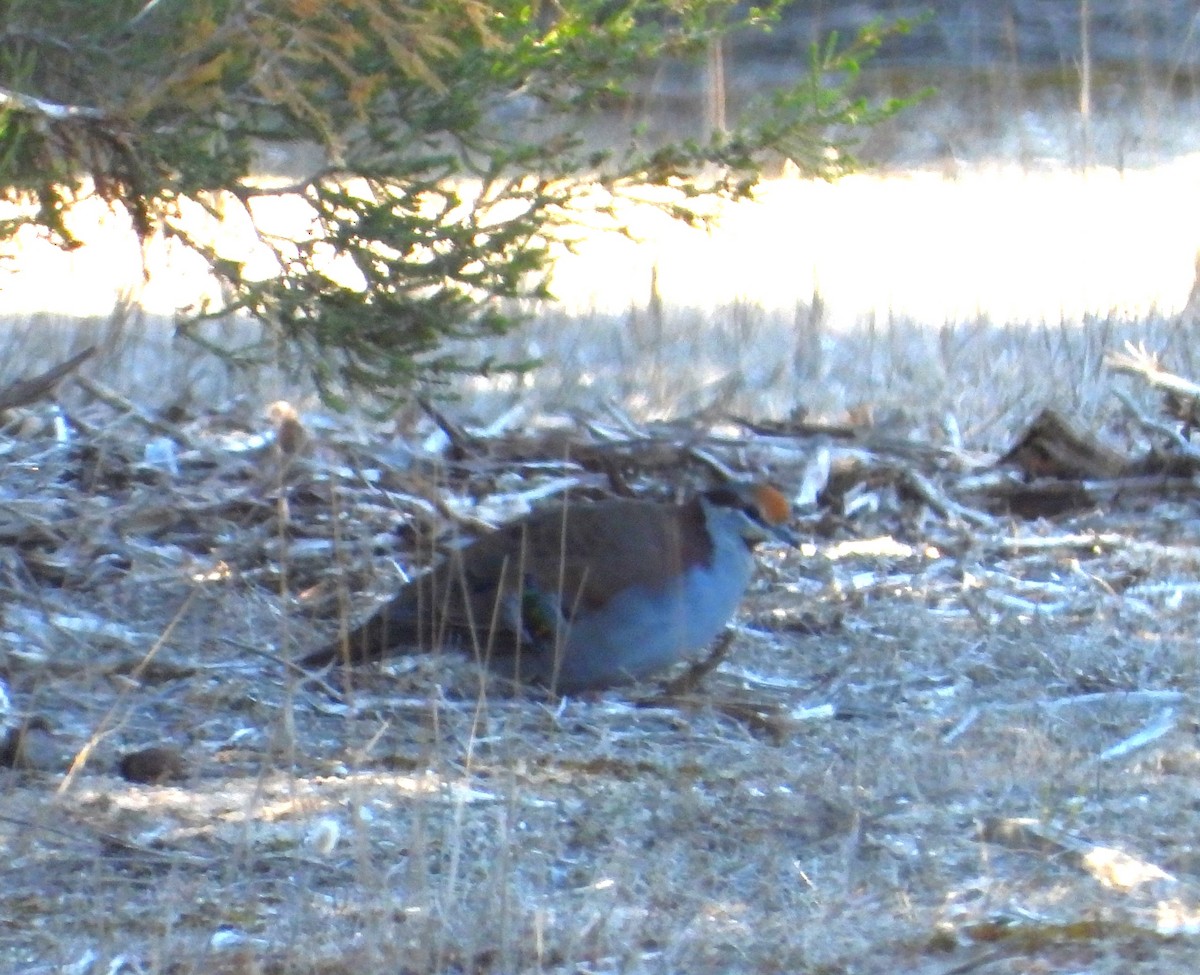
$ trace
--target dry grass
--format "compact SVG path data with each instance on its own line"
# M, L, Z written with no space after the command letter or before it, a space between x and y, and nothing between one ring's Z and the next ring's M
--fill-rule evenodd
M959 554L859 555L831 561L768 553L732 658L684 703L620 692L558 703L481 691L472 665L448 657L418 659L357 675L349 710L239 647L307 646L312 628L261 582L234 574L199 585L144 566L63 593L31 586L8 568L6 586L23 601L92 612L140 631L143 647L168 634L155 660L196 670L128 682L128 653L99 636L84 640L51 626L20 626L8 677L24 712L53 716L65 752L102 733L76 776L7 772L0 844L9 869L0 904L10 923L0 963L11 972L121 968L170 972L517 971L744 972L1049 971L1146 972L1183 970L1192 956L1200 899L1192 782L1200 760L1195 745L1195 505L1188 499L1142 511L1131 505L1013 532L1105 530L1128 539L1113 552L1008 558L982 547ZM1167 870L1176 878L1121 881L1056 854L980 841L982 823L1030 816ZM131 786L109 771L117 752L162 741L184 748L191 770L185 783ZM1162 715L1175 710L1173 731L1112 762L1097 756ZM1037 581L1060 584L1067 608L1043 614L1011 607ZM888 514L858 518L839 533L905 532ZM735 719L737 703L776 714L766 724ZM821 703L834 705L835 720L800 713ZM791 628L801 613L815 614L818 630Z
M245 650L308 646L316 628L279 591L233 569L202 583L148 564L86 572L54 585L31 578L20 547L3 555L5 674L20 714L51 716L65 754L100 736L79 775L2 771L0 969L13 972L772 972L855 973L1180 972L1194 967L1200 863L1195 842L1197 507L1191 497L1147 503L1133 499L1051 524L1010 523L1013 534L1101 530L1125 537L1115 550L1011 559L902 506L864 513L818 539L816 557L768 555L732 656L689 705L636 706L625 692L558 703L483 694L469 664L433 657L358 676L350 709L288 680L279 667ZM745 218L730 247L703 258L668 235L636 264L579 264L567 309L547 312L509 348L547 358L536 377L466 387L464 409L487 419L516 402L537 413L615 401L637 419L715 408L762 418L806 410L831 416L868 403L878 421L920 439L989 454L1045 404L1092 420L1118 441L1133 439L1100 362L1126 339L1146 340L1179 372L1200 377L1189 331L1175 316L1192 285L1195 221L1132 180L1084 177L1055 211L1054 182L958 171L936 189L930 176L853 181L842 187L782 187L796 207ZM241 392L248 427L260 404L297 391L280 376L246 388L174 343L154 313L33 315L79 295L54 283L7 291L15 320L0 379L35 371L101 334L104 354L88 371L149 405L180 404L199 414ZM1064 857L980 840L983 821L1032 816L1169 870L1175 881L1119 884ZM196 671L173 680L129 682L127 653L103 640L32 624L61 606L92 613L135 630L135 645ZM132 786L110 772L118 752L163 741L185 749L192 776L178 785ZM922 545L940 532L936 555L820 557L839 538L888 534ZM1120 759L1097 761L1102 751L1152 723L1166 707L1120 691L1179 692L1170 733ZM1067 609L1042 614L1003 600L1032 580L1063 585ZM78 484L44 456L21 465L49 496ZM734 719L722 704L750 700L796 716L767 726ZM1157 173L1164 200L1184 191L1192 160ZM962 307L968 267L1004 284ZM1040 273L1051 255L1074 256L1095 278ZM43 432L34 414L26 431L2 434L15 457ZM1166 231L1144 227L1142 206L1178 215ZM980 218L1003 212L1036 248ZM800 708L832 703L837 720L802 719ZM1122 200L1091 222L1079 218L1100 200ZM239 542L202 525L214 538L214 558ZM80 521L65 542L87 548L89 524ZM791 626L803 612L816 613L816 633ZM1042 312L1013 315L1008 292ZM926 220L940 192L939 222ZM964 240L981 249L962 262Z

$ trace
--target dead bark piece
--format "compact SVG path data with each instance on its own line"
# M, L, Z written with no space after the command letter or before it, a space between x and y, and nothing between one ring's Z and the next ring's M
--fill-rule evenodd
M1056 478L1068 480L1105 480L1135 473L1139 469L1137 462L1101 444L1091 432L1083 429L1054 409L1043 410L1011 448L997 461L997 465L1015 465L1031 478Z
M1030 483L1014 483L1007 486L997 485L988 493L991 498L1006 505L1012 513L1025 518L1051 517L1082 508L1112 503L1122 496L1154 495L1164 497L1174 494L1188 494L1195 491L1193 479L1162 475L1121 477L1109 480L1087 481L1072 481L1047 478Z
M89 346L69 359L30 379L17 380L0 390L0 411L26 405L41 398L53 390L58 381L82 364L96 352L96 346Z

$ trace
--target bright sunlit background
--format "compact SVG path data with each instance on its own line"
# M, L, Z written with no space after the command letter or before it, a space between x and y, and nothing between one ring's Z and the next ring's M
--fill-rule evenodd
M914 318L935 325L983 316L997 323L1078 320L1087 314L1175 314L1183 308L1192 286L1200 240L1200 153L1122 172L1102 165L1080 170L1050 164L1031 169L1005 162L962 165L951 175L933 169L854 175L832 183L781 176L764 185L757 201L728 206L713 234L678 226L648 208L630 214L636 240L600 233L557 261L553 289L565 312L620 312L647 302L653 273L664 304L708 308L740 300L786 314L820 296L829 328L843 332L870 316ZM200 261L175 242L158 241L143 255L125 220L96 203L85 207L74 224L87 245L67 254L31 238L1 280L4 315L104 316L122 295L130 296L152 314L167 316L202 299L210 287ZM275 202L271 218L273 230L304 232L308 215L302 202ZM270 266L237 220L221 236L263 274Z
M863 402L925 402L932 387L941 410L1018 418L1044 396L1023 392L1007 405L966 403L984 391L1011 389L1018 376L1043 374L1049 357L1062 370L1049 381L1056 396L1080 391L1108 349L1130 339L1188 351L1200 246L1200 97L1183 74L1196 32L1160 29L1127 38L1112 25L1096 30L1092 50L1104 56L1091 73L1070 38L1079 5L1038 5L1030 23L1013 20L1015 50L997 10L975 21L955 20L955 4L945 4L917 42L869 79L878 95L906 94L931 84L936 93L868 134L862 155L871 165L836 182L802 179L786 163L762 186L755 201L725 206L712 233L684 228L649 207L620 204L634 239L596 231L557 257L551 286L557 301L534 308L530 325L478 352L505 361L545 360L546 366L524 379L463 377L457 389L484 419L524 396L549 409L612 402L643 418L719 406L757 414L790 414L801 407L835 411ZM175 317L217 297L200 261L176 242L156 240L142 251L125 219L92 200L72 216L71 227L86 245L67 254L27 236L12 261L0 262L0 381L55 362L63 351L99 340L107 352L88 367L133 397L154 403L185 390L212 403L237 392L313 403L294 376L238 378L172 335ZM711 93L702 72L682 81L666 73L647 82L646 112L662 97L657 123L701 134ZM272 274L272 260L238 215L218 227L196 207L193 233L218 241L226 256L246 261L248 276ZM726 71L732 102L745 97L766 74L797 70L797 55L741 52ZM312 215L298 198L257 202L266 230L284 236L307 236ZM613 117L587 136L599 143L637 118ZM289 181L299 161L276 153L269 165ZM860 17L835 3L822 16ZM1017 348L1022 336L1035 336L1031 352Z

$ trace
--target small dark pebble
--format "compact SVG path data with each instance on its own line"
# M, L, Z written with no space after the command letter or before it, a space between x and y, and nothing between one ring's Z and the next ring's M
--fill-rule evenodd
M121 776L127 781L148 784L156 784L184 778L185 772L185 764L181 753L172 747L153 746L121 755L116 766Z

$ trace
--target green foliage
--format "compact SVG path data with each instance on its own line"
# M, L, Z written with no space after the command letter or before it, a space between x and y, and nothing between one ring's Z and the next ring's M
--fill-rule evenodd
M213 350L241 361L271 353L310 373L332 403L354 389L391 399L413 384L482 364L462 362L447 343L505 332L516 324L521 300L545 298L549 248L585 210L616 220L590 189L616 194L669 187L658 203L681 220L702 221L705 200L750 194L766 154L785 155L811 174L834 175L848 165L847 134L897 111L900 103L870 104L855 93L860 67L890 29L870 28L848 44L813 45L809 69L793 87L768 94L729 129L701 139L645 147L633 132L625 144L597 150L579 136L581 118L626 99L652 64L702 55L716 39L737 30L770 30L784 0L753 8L724 0L229 0L10 0L0 40L0 183L7 198L29 204L22 217L0 225L0 237L29 222L66 248L76 245L67 217L74 201L91 192L129 211L139 235L173 234L206 257L226 298L190 321L247 312L263 324L263 342L254 348ZM194 203L217 220L235 210L250 218L274 255L277 274L255 279L197 229ZM254 178L255 159L265 145L315 144L325 163L292 186L272 187ZM281 192L302 195L314 212L311 235L281 240L262 231L255 204Z

